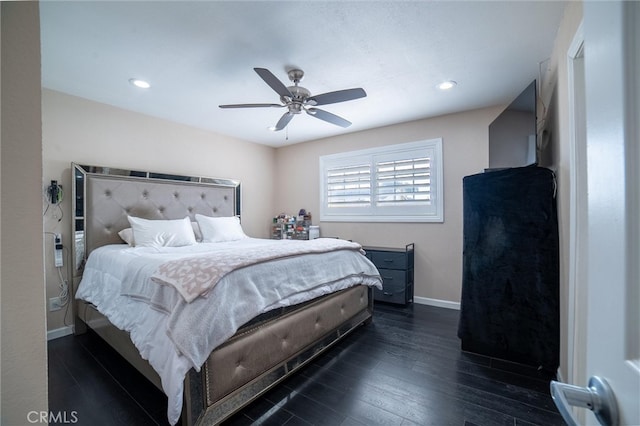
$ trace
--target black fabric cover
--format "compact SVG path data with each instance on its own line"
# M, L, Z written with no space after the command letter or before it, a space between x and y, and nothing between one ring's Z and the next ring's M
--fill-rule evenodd
M534 166L487 172L465 177L463 181L464 221L463 254L463 276L460 318L458 332L464 350L539 367L555 372L559 362L559 258L558 225L555 195L555 176L549 169Z

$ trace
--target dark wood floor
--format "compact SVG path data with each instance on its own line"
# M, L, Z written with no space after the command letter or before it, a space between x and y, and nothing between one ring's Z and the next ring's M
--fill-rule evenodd
M377 304L373 324L361 328L344 341L229 420L226 425L262 424L267 425L456 425L464 426L503 425L564 425L549 395L550 373L511 363L461 351L456 332L458 311L415 304L406 308ZM166 397L131 368L93 333L77 337L69 336L49 342L49 411L66 413L68 421L74 413L79 425L166 425Z

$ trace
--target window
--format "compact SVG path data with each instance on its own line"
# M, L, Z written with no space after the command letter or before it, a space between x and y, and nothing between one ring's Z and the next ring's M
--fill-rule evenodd
M443 222L442 173L442 139L428 140L330 155L320 157L320 191L321 221L372 222Z

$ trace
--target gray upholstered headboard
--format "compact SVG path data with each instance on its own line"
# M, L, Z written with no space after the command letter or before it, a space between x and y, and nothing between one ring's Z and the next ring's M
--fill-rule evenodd
M74 249L74 275L81 272L86 257L93 249L108 244L117 244L122 242L118 235L119 230L129 227L127 215L151 219L180 219L189 215L193 221L196 213L211 216L240 216L240 184L237 180L196 177L153 173L93 166L86 166L73 163L72 167L74 179L73 209L75 216L73 225L75 238Z

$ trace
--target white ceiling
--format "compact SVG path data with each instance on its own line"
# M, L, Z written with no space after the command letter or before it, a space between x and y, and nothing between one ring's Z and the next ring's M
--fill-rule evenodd
M43 87L270 146L279 146L460 111L509 103L545 69L566 3L557 1L347 1L215 1L175 2L155 1L121 2L73 1L69 2L41 1L42 77ZM306 74L301 84L315 94L362 86L368 97L320 107L354 123L347 130L304 114L295 117L283 132L269 131L285 110L273 108L220 110L219 104L250 103L279 103L279 96L253 71L254 67L267 68L288 87L287 69L300 67ZM143 91L127 83L132 77L148 80L152 87ZM441 91L435 86L443 80L454 80L459 83L453 90Z

